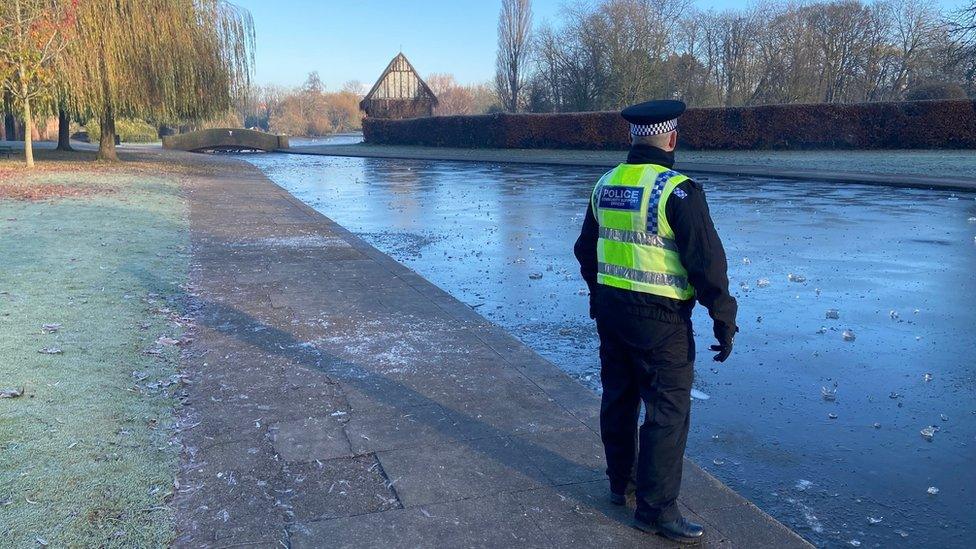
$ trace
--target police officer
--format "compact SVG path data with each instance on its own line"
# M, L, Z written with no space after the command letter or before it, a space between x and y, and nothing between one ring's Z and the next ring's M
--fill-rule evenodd
M590 291L590 317L595 318L599 335L602 385L601 434L605 448L611 502L623 506L628 485L636 472L636 506L634 527L682 542L698 542L703 535L703 527L683 518L677 506L688 428L695 348L690 317L696 300L707 308L714 323L716 361L723 362L730 356L736 331L737 302L729 295L726 254L711 219L702 186L673 169L677 120L686 108L681 101L651 101L626 108L621 114L631 125L632 146L626 160L597 181L574 251ZM645 407L645 418L638 430L641 401Z

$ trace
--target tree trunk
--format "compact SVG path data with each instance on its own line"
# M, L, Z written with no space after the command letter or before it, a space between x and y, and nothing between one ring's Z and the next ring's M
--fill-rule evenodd
M111 105L106 105L100 119L100 135L99 148L97 156L97 160L111 162L118 162L118 157L116 151L115 141L116 137L114 111Z
M16 119L14 115L8 112L4 116L4 133L6 141L17 141L17 132Z
M63 108L59 110L59 118L58 141L57 150L62 151L71 151L73 150L70 144L70 117L67 111Z
M24 96L23 103L24 140L24 154L27 168L33 168L35 164L34 162L32 142L32 131L33 123L30 102L27 96L27 84L23 77L23 71L21 71L21 90Z

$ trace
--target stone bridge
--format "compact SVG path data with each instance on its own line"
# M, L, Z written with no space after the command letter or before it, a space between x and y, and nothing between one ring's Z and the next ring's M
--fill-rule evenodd
M276 135L259 131L237 128L220 128L202 130L163 137L163 148L197 152L212 151L238 151L253 150L269 152L288 148L288 137L283 135Z

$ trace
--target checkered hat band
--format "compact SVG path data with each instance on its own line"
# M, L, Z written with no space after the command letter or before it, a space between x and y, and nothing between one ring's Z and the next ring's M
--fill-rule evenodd
M677 126L677 119L673 119L667 121L649 125L637 124L630 124L630 130L632 136L648 136L668 133L675 130Z

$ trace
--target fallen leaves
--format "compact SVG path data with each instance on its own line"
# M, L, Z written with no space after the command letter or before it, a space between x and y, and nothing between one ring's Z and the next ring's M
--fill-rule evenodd
M16 184L0 184L0 199L6 199L30 201L38 201L56 198L68 198L87 197L100 194L110 194L116 191L111 188L99 188L87 186L75 185L41 184L26 185Z
M8 388L0 389L0 398L18 398L24 395L24 387L20 388Z

